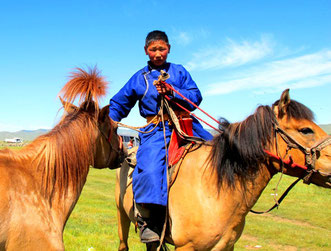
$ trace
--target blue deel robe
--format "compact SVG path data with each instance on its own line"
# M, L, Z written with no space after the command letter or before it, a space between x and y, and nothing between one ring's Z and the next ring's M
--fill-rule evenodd
M118 121L126 117L138 100L139 104L140 115L145 118L148 116L154 116L159 112L160 106L160 96L152 82L158 79L161 70L167 71L171 77L165 81L198 106L202 100L202 96L196 84L183 66L171 63L165 63L162 67L154 68L149 64L145 67L134 74L128 82L124 86L110 101L110 110L109 115L113 120ZM139 133L140 143L137 154L137 165L133 173L133 181L132 181L134 197L137 203L149 203L167 206L167 174L165 144L162 123L159 123L155 130L147 134ZM202 127L198 120L193 117L193 135L208 140L212 140L212 135ZM174 94L171 98L191 111L196 108L184 100L179 95ZM166 120L165 124L166 142L169 144L171 134L173 129ZM144 131L149 131L156 125L152 124L147 127L140 130Z

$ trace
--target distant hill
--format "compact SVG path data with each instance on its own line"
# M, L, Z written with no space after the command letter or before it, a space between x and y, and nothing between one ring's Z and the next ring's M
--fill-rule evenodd
M323 124L325 125L320 125L321 128L330 135L331 135L331 124Z
M37 137L48 132L50 130L46 129L39 129L37 130L23 130L15 132L8 132L4 131L0 132L0 141L4 141L7 138L13 138L18 137L23 139L23 141L31 141L35 139ZM136 131L132 130L124 129L120 128L118 132L122 135L135 136L139 135ZM324 124L319 126L330 135L331 135L331 124ZM211 133L216 133L213 131L211 131Z
M50 131L47 129L39 129L37 130L23 130L15 132L10 132L4 131L0 132L0 141L3 141L8 138L20 138L24 140L22 141L31 141L40 136ZM139 133L133 130L124 129L120 128L119 130L118 128L118 133L122 135L133 136L137 136L138 134Z
M24 142L25 141L31 141L37 137L48 132L50 130L44 129L39 129L37 130L23 130L15 132L10 132L4 131L0 132L0 141L3 141L7 138L16 138L14 137L22 138Z

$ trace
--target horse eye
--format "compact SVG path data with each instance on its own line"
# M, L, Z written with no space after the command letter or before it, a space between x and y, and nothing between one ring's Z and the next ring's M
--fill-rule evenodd
M314 134L314 131L311 129L307 127L305 128L303 128L299 129L299 132L305 135L310 134Z

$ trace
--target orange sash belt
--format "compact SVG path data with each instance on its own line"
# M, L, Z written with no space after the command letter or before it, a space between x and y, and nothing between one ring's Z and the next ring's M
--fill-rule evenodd
M162 119L161 115L159 114L155 115L157 116L148 116L146 117L148 125L150 123L156 124L159 123ZM190 118L190 114L188 112L184 111L174 111L178 119L189 118ZM171 121L168 114L164 114L163 117L165 121Z

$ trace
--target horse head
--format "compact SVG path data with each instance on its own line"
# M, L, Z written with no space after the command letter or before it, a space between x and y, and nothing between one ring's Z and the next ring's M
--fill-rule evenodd
M97 142L96 151L96 156L94 164L94 168L100 168L109 167L110 169L114 169L120 166L124 159L126 155L126 150L123 145L122 137L117 134L117 130L118 126L109 116L109 104L108 106L103 107L99 113L98 118L98 124L99 134Z
M97 100L100 96L104 95L105 91L106 83L101 76L99 76L95 67L88 73L81 69L76 69L79 71L72 73L73 77L61 91L66 99L66 100L60 97L63 107L66 112L66 116L78 116L78 114L83 114L90 117L95 125L95 138L94 147L95 151L94 156L93 167L99 169L108 167L112 169L117 168L124 159L125 155L123 147L122 138L117 133L117 125L109 116L109 106L105 106L100 110ZM83 100L79 106L76 106L71 102L80 94L80 100Z
M281 159L278 166L278 171L281 171L289 175L303 178L304 182L308 184L310 183L327 188L331 188L331 137L313 122L313 113L305 106L295 101L290 99L288 88L282 94L280 100L274 103L273 108L277 121L274 126L276 138L275 143L274 150ZM284 164L285 159L289 161Z

